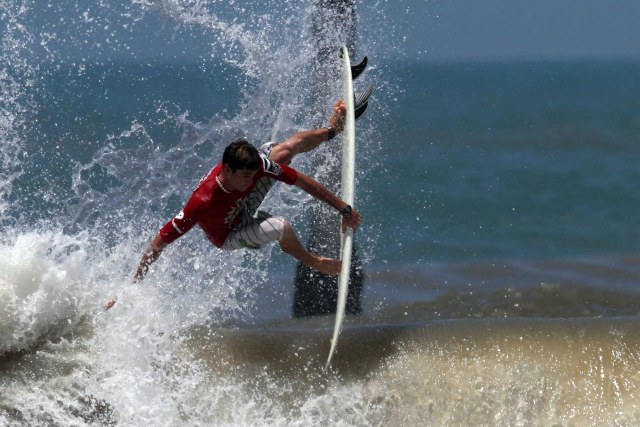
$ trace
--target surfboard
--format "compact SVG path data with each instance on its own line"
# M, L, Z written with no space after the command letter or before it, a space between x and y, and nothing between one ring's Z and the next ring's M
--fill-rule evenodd
M341 188L341 198L347 203L354 207L355 193L355 102L354 96L352 73L349 55L347 48L343 46L342 51L343 75L343 98L346 104L346 115L343 133ZM343 322L350 275L352 247L353 243L353 231L350 227L341 235L341 243L340 258L342 262L342 268L338 278L338 295L333 335L330 350L325 368L329 366L336 349Z

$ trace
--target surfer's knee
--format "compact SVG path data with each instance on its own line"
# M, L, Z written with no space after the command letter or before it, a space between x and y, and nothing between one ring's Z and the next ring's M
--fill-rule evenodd
M282 218L282 234L280 239L278 240L281 247L284 251L289 253L292 251L299 251L302 246L295 232L293 225L286 219Z
M262 212L259 211L258 218L260 225L259 234L259 238L264 241L268 241L273 242L277 241L281 242L291 227L291 224L284 218L280 216L272 216L265 214L266 218L261 216Z
M239 230L239 235L241 236L247 241L251 242L254 248L258 248L277 241L280 242L286 234L286 229L288 223L286 219L280 216L272 216L266 212L262 211L258 211L257 215L253 223Z
M294 231L293 226L289 221L284 218L280 217L276 217L274 218L279 218L281 221L281 230L282 230L280 239L278 239L281 243L284 238L286 237L290 237L292 235L296 236Z

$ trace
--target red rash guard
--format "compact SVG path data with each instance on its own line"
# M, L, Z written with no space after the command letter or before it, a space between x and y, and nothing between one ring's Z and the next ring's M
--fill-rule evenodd
M166 243L170 243L186 233L196 224L201 227L211 242L217 247L222 247L229 233L238 223L241 218L238 214L243 210L248 197L260 178L269 177L293 185L298 177L298 171L288 166L261 158L258 170L253 179L252 185L244 192L236 191L226 192L219 184L216 179L222 171L222 162L214 167L200 183L181 212L163 226L160 232L161 237Z

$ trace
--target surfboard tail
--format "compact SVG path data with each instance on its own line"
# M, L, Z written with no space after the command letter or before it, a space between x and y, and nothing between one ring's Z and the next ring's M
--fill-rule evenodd
M325 368L326 369L330 364L337 347L338 340L342 327L344 317L351 266L351 256L353 244L353 229L348 229L342 234L341 245L341 256L342 266L340 274L338 278L339 285L337 302L336 317L330 351Z

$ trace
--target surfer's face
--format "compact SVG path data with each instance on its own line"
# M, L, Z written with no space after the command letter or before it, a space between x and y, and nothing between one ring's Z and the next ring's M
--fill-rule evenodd
M244 169L239 169L229 174L231 183L231 185L235 191L246 191L250 187L253 182L253 179L257 171L258 170Z

